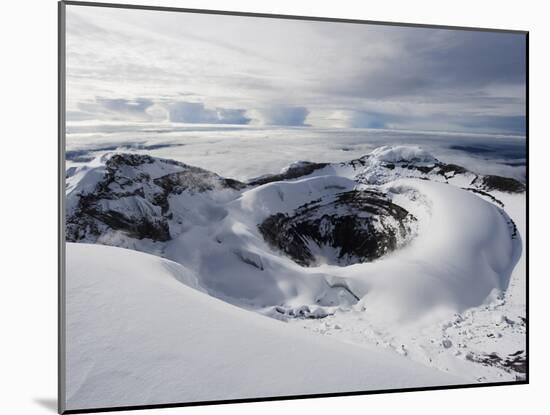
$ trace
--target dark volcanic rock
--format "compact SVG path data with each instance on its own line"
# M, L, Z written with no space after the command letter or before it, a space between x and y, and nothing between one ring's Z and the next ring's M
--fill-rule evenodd
M512 178L492 175L487 175L482 177L477 181L481 180L480 184L483 189L487 191L495 190L510 193L523 193L526 189L526 185L517 180Z
M154 179L154 183L161 187L169 193L181 194L183 191L202 192L213 190L220 184L224 187L231 188L238 190L244 188L245 185L235 180L220 178L216 181L211 181L213 173L194 167L189 167L186 170L170 174Z
M438 174L444 175L445 176L451 172L453 176L457 174L464 174L468 172L468 170L461 166L454 164L437 163L437 167L439 167Z
M437 162L432 165L425 166L414 163L402 162L401 167L410 170L416 170L426 175L433 173L439 175L443 176L445 179L449 179L453 177L458 174L463 174L468 173L468 170L461 166L453 164L448 164ZM383 167L388 167L387 165Z
M304 161L297 165L288 167L283 173L265 176L260 178L254 179L248 183L251 186L256 186L278 181L281 181L293 179L305 176L310 174L317 170L327 166L329 163L315 163Z
M321 258L323 262L344 265L372 261L397 248L400 241L406 240L411 232L411 225L416 219L405 209L391 202L384 194L371 191L348 191L332 197L307 203L298 208L293 215L278 213L269 217L259 225L259 230L270 246L284 253L297 263L303 266L315 265Z
M463 187L464 190L466 190L479 194L488 198L498 205L502 208L504 207L504 203L492 195L484 191L474 188L467 187Z
M525 350L519 350L504 357L494 352L487 354L483 353L478 355L473 353L466 354L466 359L487 366L491 366L503 369L509 372L515 372L518 380L524 380L527 369L527 360Z
M78 200L75 208L67 214L66 241L94 240L107 230L119 231L130 237L138 239L148 238L157 241L165 241L171 239L169 221L172 216L170 209L170 196L180 194L185 191L192 193L200 193L216 189L240 189L246 186L235 180L224 178L208 171L171 160L159 159L147 155L129 154L114 154L106 161L103 175L93 189L77 195ZM150 173L164 170L168 173L152 179Z

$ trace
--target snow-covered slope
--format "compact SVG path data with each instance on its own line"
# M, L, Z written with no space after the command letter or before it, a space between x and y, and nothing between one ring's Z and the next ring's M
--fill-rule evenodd
M359 160L331 165L296 164L260 185L245 185L181 163L139 155L111 154L94 161L95 165L73 172L69 178L68 197L67 239L71 241L94 242L137 249L171 259L192 269L204 290L218 297L246 307L260 308L271 307L334 306L359 300L370 305L368 309L387 320L419 319L424 314L435 316L434 309L456 312L480 304L495 290L506 290L510 273L519 257L521 246L511 221L503 210L477 195L492 195L475 187L476 194L441 182L465 184L484 183L485 176L478 176L458 166L445 165L418 147L381 147Z
M317 330L318 319L355 322L351 331L327 331L336 337L359 344L378 344L392 338L402 342L394 350L416 342L415 333L441 326L480 307L492 307L504 297L522 253L522 226L515 223L524 219L525 184L510 178L478 174L458 165L445 163L416 146L383 146L358 159L339 163L296 162L277 174L267 175L242 183L182 163L135 154L104 154L86 165L67 171L67 240L110 245L146 252L179 263L193 276L191 286L228 303L295 324L303 324ZM407 355L430 366L436 360L427 342L434 343L429 334L417 341L425 352ZM483 359L494 350L480 350L473 358L481 368L492 366ZM435 365L463 376L464 354L459 365ZM483 369L470 381L501 380ZM501 367L496 374L515 376L522 368ZM363 334L366 328L376 334L357 339L357 330ZM466 328L453 341L467 342ZM515 340L505 354L521 351ZM513 282L525 277L524 269ZM524 303L517 302L519 316ZM443 337L451 337L451 329Z
M355 344L367 344L390 350L426 365L466 377L473 383L479 382L524 380L527 368L526 363L527 348L526 325L526 259L523 254L514 268L505 291L489 297L480 305L436 319L430 324L402 325L398 326L383 324L375 319L367 317L365 310L359 307L338 310L321 320L301 319L288 319L289 324L305 328L319 335L331 337ZM517 227L517 235L526 235L525 195L496 192L495 194L502 203Z
M155 256L119 248L96 245L68 243L67 251L67 409L75 409L228 399L373 390L455 384L463 380L369 346L356 346L317 336L296 327L246 311L216 299L189 287L196 283L196 275L184 266Z
M67 240L96 241L120 231L129 237L140 239L144 238L161 241L169 240L173 234L180 232L187 227L209 222L215 217L224 214L215 207L217 200L225 200L244 185L234 180L226 179L208 171L170 160L157 159L144 155L111 153L97 158L91 164L70 170L67 175ZM193 196L193 211L186 209L186 197Z

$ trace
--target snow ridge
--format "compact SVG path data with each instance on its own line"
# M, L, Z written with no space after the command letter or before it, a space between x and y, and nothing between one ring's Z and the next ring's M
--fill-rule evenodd
M342 163L297 162L280 172L243 183L182 163L135 154L113 153L99 157L86 165L67 172L67 241L102 244L145 252L183 266L192 277L180 278L180 282L231 304L292 323L305 319L315 325L319 319L342 321L343 316L360 316L377 335L369 336L369 342L387 340L386 327L403 334L426 329L477 307L484 307L502 297L509 287L513 270L522 256L521 232L506 210L524 195L525 185L515 179L480 175L454 164L445 164L419 147L401 146L383 146L360 158ZM412 353L416 359L426 364L421 355ZM486 361L478 353L478 364ZM512 369L503 367L499 374Z

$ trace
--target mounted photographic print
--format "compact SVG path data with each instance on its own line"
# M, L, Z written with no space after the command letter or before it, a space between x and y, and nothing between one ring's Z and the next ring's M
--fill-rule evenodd
M527 325L527 32L104 4L60 2L60 281L59 410L66 413L141 408L494 385L528 382Z

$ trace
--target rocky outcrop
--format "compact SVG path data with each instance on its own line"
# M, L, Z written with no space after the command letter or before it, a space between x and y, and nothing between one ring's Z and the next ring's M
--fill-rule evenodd
M478 185L482 190L487 191L499 191L509 193L522 193L526 191L526 186L518 180L511 178L493 175L487 175L485 176L481 176L476 179L474 183Z
M166 241L171 238L169 221L174 217L170 207L170 198L185 192L193 194L226 189L239 189L246 186L235 180L223 178L209 171L174 161L154 158L146 155L130 154L115 154L108 157L103 167L95 171L102 174L93 187L81 190L77 188L71 196L77 201L67 214L66 241L86 241L93 242L100 236L109 231L121 232L128 237L136 239L150 239L154 241Z
M250 181L247 183L251 186L256 186L278 181L290 180L306 176L312 173L329 165L329 163L316 163L305 161L301 161L290 166L284 170L279 174L268 175L257 178Z
M247 184L220 176L210 171L171 160L154 158L144 154L115 153L104 156L103 165L93 168L94 182L90 185L88 179L67 194L71 200L66 219L66 237L68 241L96 242L99 237L109 232L119 232L130 238L166 241L173 237L174 215L179 217L176 223L182 224L182 206L173 209L173 199L180 195L216 195L221 191L237 192L273 182L292 180L323 173L323 168L332 167L361 185L380 185L399 178L408 177L452 183L468 183L467 189L502 204L489 191L520 193L526 191L526 185L515 179L492 175L479 175L455 164L445 164L419 148L386 146L360 158L347 162L331 164L301 161L291 165L280 173L251 180ZM407 211L393 203L381 193L363 190L339 194L335 200L328 197L302 205L292 214L274 214L258 226L267 242L303 266L312 265L324 256L318 250L333 249L336 257L328 260L337 264L371 261L398 247L400 239L406 239L413 219ZM77 168L73 167L67 174L67 178L78 175Z
M410 238L413 232L415 219L407 210L393 203L382 193L371 191L350 191L338 194L335 198L330 197L310 202L300 206L292 215L278 213L267 218L258 227L264 238L271 247L285 254L302 266L316 265L322 262L341 265L372 261L394 250Z

